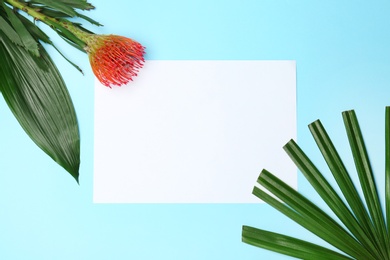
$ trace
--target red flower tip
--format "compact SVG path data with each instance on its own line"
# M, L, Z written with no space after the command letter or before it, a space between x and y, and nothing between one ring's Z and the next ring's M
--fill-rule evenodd
M133 80L132 78L137 75L139 69L143 67L144 59L143 55L145 54L144 47L139 43L131 39L122 36L112 35L92 35L90 39L88 40L86 50L88 54L92 69L95 75L102 84L111 88L112 85L120 86Z

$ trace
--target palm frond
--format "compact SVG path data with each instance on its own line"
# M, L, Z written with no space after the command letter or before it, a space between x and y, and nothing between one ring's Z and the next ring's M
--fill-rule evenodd
M285 145L284 149L298 168L337 217L343 226L302 195L266 170L262 171L257 182L274 196L254 186L253 194L341 251L341 253L312 244L308 242L280 234L245 226L243 227L242 238L243 242L284 254L303 259L355 259L390 260L389 228L390 196L390 108L386 107L386 141L386 212L381 207L378 191L362 135L355 112L351 110L342 113L349 142L363 193L365 199L361 198L346 168L327 133L319 119L308 126L328 166L334 177L343 196L341 197L298 145L292 140Z

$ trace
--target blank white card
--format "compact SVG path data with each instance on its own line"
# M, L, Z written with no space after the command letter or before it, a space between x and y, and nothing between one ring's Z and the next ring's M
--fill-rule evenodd
M110 89L96 81L95 88L94 151L94 202L99 203L251 203L260 201L251 193L261 170L265 168L296 189L296 168L285 153L282 147L291 139L296 137L296 61L207 61L203 60L179 61L147 60L144 67L134 81L125 86Z

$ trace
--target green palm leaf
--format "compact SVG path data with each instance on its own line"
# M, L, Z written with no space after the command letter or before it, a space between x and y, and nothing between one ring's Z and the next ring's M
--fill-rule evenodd
M41 57L35 57L23 48L13 43L0 30L0 55L1 59L0 82L0 89L7 104L25 131L30 137L39 147L72 175L78 183L80 156L80 141L78 124L74 108L70 97L64 82L56 67L42 46L39 45Z
M386 107L385 120L385 132L386 130L385 139L385 191L385 197L386 213L387 231L389 235L390 233L390 107Z
M333 219L306 198L264 169L259 176L258 183L278 199L259 188L254 187L253 194L281 212L293 220L340 250L342 254L295 238L245 226L243 227L242 236L243 242L284 254L303 259L365 259L382 260L390 259L389 225L390 199L390 108L386 107L386 114L386 204L386 212L382 210L377 189L360 128L354 111L343 111L344 122L364 197L364 201L360 196L334 146L319 119L308 126L344 197L340 196L297 144L292 140L286 144L284 148L290 157L321 197L344 225L340 226L337 221Z
M294 257L298 258L307 259L337 260L353 259L351 258L323 247L301 240L291 237L267 231L254 228L253 227L243 226L243 241L246 243L263 248Z
M36 56L39 56L38 44L25 27L23 23L22 23L14 12L14 11L5 5L3 1L1 1L2 8L4 9L11 24L20 38L22 43L25 48Z

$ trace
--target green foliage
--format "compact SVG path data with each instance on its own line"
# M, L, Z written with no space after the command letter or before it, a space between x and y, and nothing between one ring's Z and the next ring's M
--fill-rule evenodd
M16 32L20 38L23 45L26 49L36 56L39 56L38 45L38 44L28 31L24 25L13 11L8 7L6 7L4 3L2 3L3 7L6 12L8 18L13 28Z
M96 25L101 25L78 11L95 9L92 5L85 0L35 0L31 1L25 0L0 0L0 90L7 104L24 130L37 145L54 160L71 174L78 183L79 176L80 154L80 140L78 123L72 101L65 84L57 68L43 47L40 42L50 44L58 51L55 45L43 31L36 25L37 21L45 22L67 42L84 52L85 43L65 28L68 24L86 31L79 23L69 22L69 18L79 18ZM80 68L59 52L63 57L81 72ZM25 16L20 13L24 12L33 17L33 21Z
M8 24L6 20L2 17L0 15L0 31L1 31L14 43L20 46L23 46L23 44L17 32L13 29L11 25Z
M94 9L94 6L83 0L59 0L55 1L47 0L39 0L35 1L16 1L18 3L18 8L23 10L24 6L30 8L36 12L34 19L41 19L50 26L67 42L79 50L84 52L85 43L59 23L62 21L73 25L83 30L89 31L82 27L80 23L73 23L67 19L77 17L98 26L101 26L101 24L85 15L78 12L78 10L89 10ZM54 46L57 51L58 50L52 41L50 41L48 36L37 27L37 25L15 11L17 11L16 7L12 5L15 1L5 0L0 0L0 16L4 20L0 20L0 28L13 42L25 47L27 50L31 51L34 55L39 56L38 47L38 41L40 40ZM60 52L61 55L76 68L80 71L82 70L67 58ZM9 31L14 31L18 37L15 37L15 33ZM28 14L33 15L29 10Z
M34 0L32 1L24 1L30 6L36 8L43 8L47 9L51 8L55 10L62 11L65 13L69 12L70 16L75 15L75 9L85 10L89 10L94 9L94 6L89 3L85 0L55 0L57 1L49 0Z
M339 195L296 143L292 140L285 145L284 149L302 173L342 223L342 226L309 200L269 172L263 169L258 179L258 183L265 189L270 192L273 196L258 187L254 187L253 194L284 214L302 226L340 250L340 253L291 237L262 230L247 226L243 226L242 235L243 242L294 257L304 259L348 259L383 260L390 259L389 225L390 188L390 107L386 107L386 195L386 212L382 210L374 177L356 115L353 110L343 112L343 117L346 130L364 198L361 198L332 142L319 119L308 126L341 191L343 198Z
M12 43L4 34L0 32L0 54L1 58L0 83L0 88L6 102L20 124L33 141L45 152L64 168L78 181L80 159L80 144L79 131L76 116L72 102L64 82L61 76L45 50L41 48L41 58L35 57L21 47Z

